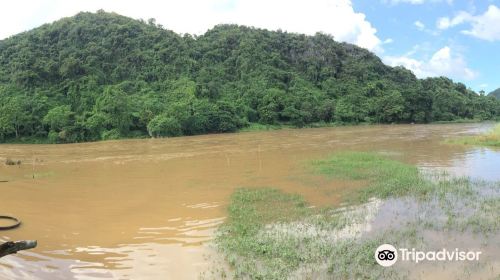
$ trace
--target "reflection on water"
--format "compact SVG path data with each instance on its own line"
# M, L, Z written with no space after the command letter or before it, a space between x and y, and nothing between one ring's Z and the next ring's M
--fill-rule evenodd
M85 279L100 278L123 279L194 279L211 264L206 255L212 253L207 245L216 227L224 221L228 198L236 187L271 186L303 195L309 202L316 205L337 204L343 189L357 187L342 181L332 181L310 174L304 166L304 162L341 150L374 150L425 168L443 168L455 174L471 176L491 180L500 180L500 152L491 149L446 145L441 142L447 138L478 133L489 128L491 124L458 124L454 125L398 125L287 130L187 137L167 139L130 140L64 145L0 145L0 161L7 157L22 161L21 166L0 166L0 179L9 181L0 185L2 197L0 213L13 215L23 219L23 226L13 231L0 232L0 240L38 239L39 248L0 259L0 279Z
M176 279L181 275L185 275L187 270L200 273L206 269L208 262L205 255L209 249L205 245L199 246L183 247L179 244L141 243L142 244L128 245L124 244L115 248L106 248L95 246L76 248L74 250L46 252L42 254L27 252L10 256L2 261L2 279L160 279ZM84 254L95 257L93 261L84 261L68 257L76 254ZM102 261L99 256L106 256Z
M492 181L496 181L500 180L499 156L500 150L496 151L486 148L474 148L463 153L463 156L458 158L452 159L450 166L445 166L445 170L452 174L459 176L465 176ZM424 163L423 165L427 167L440 167L439 165Z

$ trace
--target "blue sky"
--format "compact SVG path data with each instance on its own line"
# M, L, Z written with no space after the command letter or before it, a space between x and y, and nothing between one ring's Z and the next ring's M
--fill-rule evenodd
M497 53L500 46L500 0L475 1L471 0L161 0L71 0L18 0L4 2L0 11L0 40L15 34L61 18L71 16L81 11L95 11L102 9L134 18L154 18L166 28L181 33L201 34L216 24L223 23L234 23L275 30L280 29L291 32L313 34L319 31L333 35L336 40L350 42L369 49L382 58L385 63L393 66L402 65L410 69L420 78L443 75L464 83L475 91L484 90L488 93L500 86L500 57Z
M385 58L386 63L392 64L398 62L409 67L408 63L404 63L404 59L410 59L429 64L434 54L445 48L449 49L452 70L421 66L426 73L421 76L444 74L464 83L478 92L482 89L488 92L500 87L500 56L498 52L500 45L500 10L495 10L496 7L500 8L499 1L470 1L466 0L458 1L417 1L372 1L354 0L353 5L354 10L362 12L366 15L366 19L377 29L377 36L383 40L392 39L392 43L383 45L384 52L380 55ZM413 67L414 72L418 72L418 67Z

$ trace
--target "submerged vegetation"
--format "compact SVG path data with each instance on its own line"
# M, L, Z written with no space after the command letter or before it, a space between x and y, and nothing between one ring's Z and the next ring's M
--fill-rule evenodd
M464 119L487 120L500 115L500 101L492 97L480 96L461 83L456 83L444 77L419 80L408 70L402 67L389 67L369 51L350 44L337 42L330 36L321 33L311 36L232 25L219 25L200 36L180 35L165 29L152 19L146 22L100 11L96 13L80 13L0 41L0 141L73 142L148 136L159 137L235 131L242 128L282 125L301 127L313 124L378 123L423 123Z
M21 165L21 160L15 160L8 158L6 158L5 161L5 165Z
M466 145L489 146L496 147L500 147L500 124L497 124L494 128L487 132L483 134L479 135L463 137L456 139L446 141L449 143Z
M373 254L379 245L387 243L402 247L425 247L424 232L433 230L440 234L469 231L486 236L499 233L500 223L496 216L500 206L500 184L475 181L467 178L453 178L444 174L423 174L415 167L374 153L356 152L344 152L333 155L328 159L312 162L313 169L331 178L365 181L367 186L350 195L350 203L339 208L331 207L310 207L300 196L269 188L237 190L232 197L227 221L221 226L215 243L233 269L229 272L237 279L349 279L399 279L409 273L402 267L383 268L376 263ZM387 223L382 229L371 230L380 208L397 200L409 203L403 212L394 209L394 224ZM228 276L226 271L215 277ZM465 268L464 273L470 273L469 268Z
M390 196L399 196L411 194L422 196L427 194L432 189L432 184L423 178L417 167L397 161L388 159L374 153L356 152L343 152L334 155L327 159L313 162L313 166L316 170L325 175L334 178L354 180L362 180L367 182L367 186L361 189L356 193L349 196L359 202L366 202L369 198L376 197L384 199Z

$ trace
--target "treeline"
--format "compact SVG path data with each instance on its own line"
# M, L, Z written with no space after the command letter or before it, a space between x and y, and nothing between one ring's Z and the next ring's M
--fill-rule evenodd
M409 71L401 67L385 66L378 57L368 51L350 44L335 42L332 37L322 34L311 36L281 32L276 32L234 25L219 25L201 36L180 35L164 29L152 19L147 22L135 20L115 14L101 11L95 13L82 13L0 41L0 141L44 139L53 142L72 142L145 136L173 136L235 131L252 123L273 124L291 124L299 127L316 122L360 123L422 123L463 119L490 119L500 115L500 102L494 98L476 94L461 83L456 83L444 77L419 80Z

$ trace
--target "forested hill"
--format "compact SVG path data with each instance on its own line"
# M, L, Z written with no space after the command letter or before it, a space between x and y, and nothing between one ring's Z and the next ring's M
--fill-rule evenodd
M496 99L500 99L500 88L497 89L489 93L488 96L492 96L498 98Z
M0 140L5 141L28 139L45 139L51 142L69 142L142 136L172 136L234 131L252 123L305 125L318 122L359 123L398 123L444 121L466 118L489 119L500 114L500 102L493 98L480 96L460 84L443 77L419 80L409 71L401 67L392 68L384 65L378 57L368 51L350 44L335 42L332 37L322 34L311 36L265 30L233 25L218 25L201 36L180 35L164 29L152 20L147 22L135 20L112 13L100 11L96 13L82 13L0 41Z

